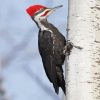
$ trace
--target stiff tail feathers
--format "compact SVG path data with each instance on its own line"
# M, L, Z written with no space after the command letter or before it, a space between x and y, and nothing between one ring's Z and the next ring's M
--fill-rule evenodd
M60 67L56 67L57 71L57 74L58 86L61 87L65 95L66 95L66 90L64 77L63 72L63 70L61 66Z

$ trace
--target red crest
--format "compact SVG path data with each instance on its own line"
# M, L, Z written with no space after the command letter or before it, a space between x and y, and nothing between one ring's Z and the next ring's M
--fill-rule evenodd
M36 12L43 8L47 8L45 6L39 5L32 5L34 6L30 6L30 7L26 9L27 13L31 16L34 16Z

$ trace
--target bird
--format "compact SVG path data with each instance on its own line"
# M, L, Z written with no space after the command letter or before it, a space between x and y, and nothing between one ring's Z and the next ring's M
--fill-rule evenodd
M57 9L63 6L61 5L57 6L52 8L46 7L42 5L31 5L33 6L29 6L26 10L26 11L32 19L36 24L39 29L38 38L38 45L39 51L43 64L45 72L50 82L52 83L56 93L58 94L59 93L59 89L60 87L66 96L66 86L64 76L64 72L62 66L64 63L66 55L65 56L66 40L65 38L57 28L46 19L50 16L48 15L50 15Z

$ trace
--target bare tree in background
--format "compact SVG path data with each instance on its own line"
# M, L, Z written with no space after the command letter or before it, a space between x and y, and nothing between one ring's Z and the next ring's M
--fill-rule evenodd
M4 79L2 73L3 68L2 65L2 61L0 59L0 100L11 100L10 97L9 97L7 92L4 86Z
M68 24L69 34L68 39L76 45L83 47L82 51L75 48L74 47L69 58L66 65L67 67L66 72L67 70L66 79L66 87L67 91L66 95L65 100L100 100L100 0L69 0L69 7Z

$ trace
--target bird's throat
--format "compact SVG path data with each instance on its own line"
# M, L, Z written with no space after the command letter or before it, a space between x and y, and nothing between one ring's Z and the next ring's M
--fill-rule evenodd
M48 28L46 28L46 26L42 23L43 22L39 20L37 23L39 28L43 31L44 30L48 30Z
M47 26L48 24L47 19L42 19L44 20L37 19L39 20L35 20L36 23L38 27L41 31L48 30L49 30Z

